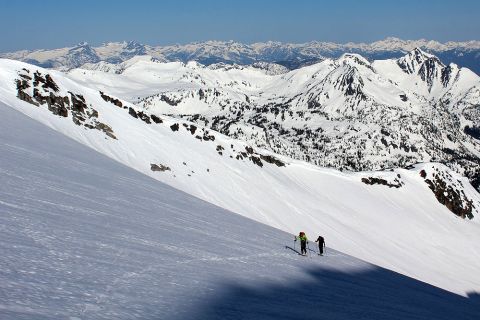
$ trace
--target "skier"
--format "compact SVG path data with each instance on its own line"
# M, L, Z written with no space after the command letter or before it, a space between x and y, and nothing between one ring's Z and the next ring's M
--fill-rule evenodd
M306 255L307 254L307 250L306 248L308 240L304 232L300 232L299 235L300 236L296 236L294 241L297 241L298 238L300 240L301 248L301 253L302 255Z
M325 246L325 242L324 238L320 235L315 242L318 242L319 250L319 255L323 255L323 250Z

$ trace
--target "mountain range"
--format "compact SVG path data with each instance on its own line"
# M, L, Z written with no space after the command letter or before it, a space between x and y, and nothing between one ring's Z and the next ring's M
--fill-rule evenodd
M383 59L398 58L415 48L419 48L437 56L447 64L454 63L480 74L480 41L442 43L430 40L403 40L393 37L371 43L350 43L342 44L314 41L301 44L284 43L271 41L262 43L245 44L232 41L210 41L179 45L154 46L139 43L134 41L124 42L111 42L93 47L84 42L72 47L49 50L24 50L16 52L0 54L0 57L19 60L49 68L70 69L79 67L86 63L96 63L102 61L117 64L138 55L149 55L163 61L181 61L185 63L193 60L205 65L221 62L231 64L251 64L255 62L271 62L283 65L290 69L294 69L321 61L326 58L337 58L346 53L357 53L371 61Z
M410 166L420 162L441 162L468 178L478 190L480 183L480 143L479 110L480 78L468 68L443 63L439 58L416 48L397 59L376 60L371 62L357 54L345 54L337 59L326 59L321 62L291 71L277 64L259 63L247 66L218 63L207 66L194 62L185 63L179 62L165 63L151 56L137 56L119 64L101 62L70 70L68 77L90 88L107 92L156 114L166 114L191 121L236 139L240 139L279 154L325 167L354 171L379 170Z

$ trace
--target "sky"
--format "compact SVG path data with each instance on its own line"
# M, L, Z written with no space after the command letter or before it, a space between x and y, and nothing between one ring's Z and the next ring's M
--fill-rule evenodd
M131 40L152 45L183 44L197 41L216 40L232 40L245 43L276 41L299 43L315 40L341 43L352 42L373 42L391 36L407 39L425 39L441 41L455 41L478 40L480 27L480 0L344 0L340 1L328 0L190 0L137 0L133 1L119 0L84 0L80 1L52 0L0 0L0 52L25 49L66 47L85 41L93 45L98 45L105 42Z

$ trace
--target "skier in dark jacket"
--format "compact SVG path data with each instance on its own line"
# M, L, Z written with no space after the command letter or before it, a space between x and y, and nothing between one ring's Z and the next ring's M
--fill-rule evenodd
M321 236L319 236L315 242L318 242L319 248L319 255L323 255L325 245L325 241L323 237Z
M307 250L306 248L308 240L305 233L300 231L299 236L295 237L295 240L296 242L298 238L300 240L301 248L301 253L302 255L306 255L307 254Z

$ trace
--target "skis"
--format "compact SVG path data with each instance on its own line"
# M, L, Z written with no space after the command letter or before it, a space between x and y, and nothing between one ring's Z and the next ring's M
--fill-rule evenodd
M319 256L323 256L326 255L326 247L323 248L325 248L325 252L323 254L317 253L317 251L312 249L309 247L309 243L307 243L307 252L306 254L302 254L302 253L296 250L296 241L294 241L294 246L292 247L285 245L285 249L288 249L293 251L298 254L298 255L312 258L312 254L309 252L314 252L315 254Z

